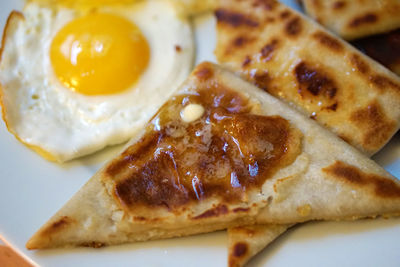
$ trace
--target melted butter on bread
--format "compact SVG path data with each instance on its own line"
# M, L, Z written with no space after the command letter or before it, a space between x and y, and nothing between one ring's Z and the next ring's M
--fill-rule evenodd
M193 122L200 118L204 113L204 107L198 104L189 104L189 105L183 108L180 114L183 121L188 123Z
M195 94L177 96L165 104L155 117L140 141L126 150L120 157L111 162L106 171L108 179L114 183L114 197L125 211L138 213L138 209L148 206L178 211L188 203L215 197L222 199L224 203L238 203L246 200L248 191L261 191L261 186L281 168L291 164L299 155L301 148L301 133L292 127L288 121L278 116L264 116L251 114L252 105L246 97L229 89L217 85L211 89L203 88ZM214 208L192 218L200 218L228 212L225 205L219 205Z

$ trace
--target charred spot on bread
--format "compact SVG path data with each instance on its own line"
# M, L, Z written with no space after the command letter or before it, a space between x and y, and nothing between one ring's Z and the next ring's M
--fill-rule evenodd
M42 233L44 235L51 235L56 233L62 230L71 225L74 221L73 219L67 216L63 216L57 220L50 225L51 226L46 227Z
M391 79L385 76L378 74L374 75L369 76L369 79L376 87L378 89L381 91L384 91L389 88L392 89L397 90L395 91L400 92L400 84L399 84L395 82Z
M233 250L233 256L238 258L242 257L246 255L248 251L248 244L243 242L239 242L235 244Z
M326 33L321 31L317 31L311 36L315 39L321 44L325 47L326 47L335 52L342 52L344 49L342 43L335 38Z
M335 1L332 6L333 9L336 10L341 10L345 8L346 6L346 2L344 1Z
M254 20L256 19L251 18L246 15L239 12L237 12L225 9L216 9L215 13L218 23L223 23L229 25L233 27L239 27L243 26L248 27L258 27L259 25L258 21Z
M372 24L378 21L378 17L376 14L372 13L366 13L366 14L356 17L352 20L350 22L348 26L351 28L355 28L366 24Z
M355 68L362 74L367 74L369 71L369 67L367 63L361 58L361 56L355 53L353 53L350 57L350 61Z
M199 80L204 81L205 81L212 78L214 74L213 70L207 65L205 64L203 64L196 70L195 75Z
M251 59L250 56L247 55L243 61L242 63L242 67L246 67L247 66L251 63Z
M284 20L290 17L291 13L289 10L286 10L282 11L279 15L280 18Z
M374 192L376 196L384 198L400 198L400 188L399 184L385 177L379 176L380 175L366 173L356 167L346 163L340 161L336 161L335 163L330 166L323 168L323 171L331 175L336 178L349 183L353 185L357 185L361 187L371 187Z
M301 33L302 29L302 23L300 18L296 16L288 21L285 25L285 30L286 34L290 37L295 37L299 35Z
M278 44L278 40L277 39L273 39L263 47L262 48L260 52L261 58L264 62L271 60L274 52L276 49Z
M251 37L244 35L246 34L242 34L236 37L231 41L231 45L227 47L226 52L225 50L226 55L228 55L238 50L238 49L242 49L246 47L246 45L247 45L253 42L256 38Z
M233 42L233 45L237 47L241 47L247 43L251 41L252 40L244 36L240 36L236 38L235 38Z
M333 104L326 107L324 109L333 111L337 111L336 110L338 107L338 103L336 102L334 103Z
M258 71L253 73L252 73L250 78L255 85L261 89L262 89L267 92L269 91L269 89L272 79L268 71Z
M119 161L114 161L109 164L106 169L105 172L111 177L121 173L122 171L126 169L138 159L138 155L144 155L150 151L157 143L159 138L161 137L159 133L154 133L154 135L152 135L146 136L141 139L141 146L137 148L136 153L134 154L130 153L132 152L130 148L126 149L121 155Z
M337 92L337 87L334 81L326 74L316 68L311 66L303 61L295 66L294 73L299 85L298 91L301 96L306 97L309 93L313 96L323 96L329 99L334 98Z
M381 144L384 140L388 140L393 133L396 128L396 122L388 119L383 110L381 106L377 101L373 101L366 106L355 111L350 115L350 120L360 129L362 129L363 136L362 137L362 141L364 146L369 148L374 149Z

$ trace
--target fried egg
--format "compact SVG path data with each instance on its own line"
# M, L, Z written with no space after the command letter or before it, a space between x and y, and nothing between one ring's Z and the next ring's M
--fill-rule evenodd
M31 1L26 4L23 13L13 12L10 16L4 32L0 66L1 101L4 120L8 129L19 140L43 156L47 159L61 162L92 153L107 146L121 143L129 139L145 124L164 102L183 81L191 70L194 53L193 36L189 22L177 14L176 8L168 1L159 1L153 0L119 4L105 5L88 8L73 8L63 5L53 6Z

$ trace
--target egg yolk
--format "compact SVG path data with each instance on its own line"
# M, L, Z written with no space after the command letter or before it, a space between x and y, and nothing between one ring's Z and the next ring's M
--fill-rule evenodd
M126 19L115 15L103 13L92 13L74 20L62 28L56 35L52 42L50 50L50 58L55 73L59 80L67 87L76 92L87 95L101 95L118 93L125 90L135 83L146 68L149 62L150 52L149 46L145 38L138 27Z

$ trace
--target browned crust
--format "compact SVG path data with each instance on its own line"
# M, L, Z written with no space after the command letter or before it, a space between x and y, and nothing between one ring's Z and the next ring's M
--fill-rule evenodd
M221 8L233 9L245 16L251 16L260 21L264 18L271 17L283 22L279 24L262 23L256 30L255 40L249 45L226 53L229 46L229 39L240 34L246 33L246 29L235 29L222 24L217 25L219 33L218 44L216 51L217 60L221 63L225 63L256 85L274 96L298 105L312 118L342 136L351 136L351 130L358 133L346 140L367 154L373 154L383 146L388 140L381 139L381 144L376 143L373 148L364 146L364 128L349 120L350 114L374 99L378 99L382 104L386 102L393 108L393 113L389 114L391 108L384 106L382 112L392 121L396 122L386 137L392 136L398 126L398 108L394 106L400 96L400 81L390 73L365 57L359 52L350 47L343 41L293 10L288 17L287 8L283 4L271 12L253 8L253 1L235 1L233 6L227 0L221 4ZM289 22L299 17L302 25L299 35L290 37L286 31ZM338 73L332 63L317 57L325 53L330 54L330 58L336 57L344 60L339 64L345 68ZM292 60L288 58L285 62L285 55L290 51L290 47L294 47ZM274 48L270 43L274 39L279 40ZM310 48L305 47L306 42L310 43ZM296 37L299 43L297 48ZM357 83L358 78L361 83ZM290 86L285 85L290 82ZM351 77L355 78L353 82Z
M371 187L374 193L377 197L384 198L400 198L400 185L389 179L375 174L366 173L362 171L356 167L340 161L336 161L335 163L327 167L322 169L325 172L336 178L348 183L352 184L353 187L357 186L362 187Z
M262 179L267 179L281 165L291 164L301 152L302 133L287 121L278 116L261 116L251 112L254 104L247 96L218 82L219 79L207 77L217 75L214 65L201 64L193 72L191 77L197 87L196 94L185 94L177 95L160 109L156 116L157 120L158 130L154 131L153 121L138 142L125 150L120 156L109 163L104 169L104 181L111 181L113 185L113 196L121 208L129 212L140 210L144 207L166 209L177 214L182 212L184 207L201 199L217 196L229 203L240 203L240 197L248 190L252 190L263 183ZM200 219L250 211L247 207L235 207L231 209L228 205L220 205L189 215L190 219ZM191 102L201 104L205 109L204 116L195 123L183 124L178 114L183 105ZM223 173L224 180L220 179L217 184L211 182L208 166L215 166L216 160L209 155L220 157L222 162L221 166L228 166L230 174ZM195 133L203 126L204 121L213 121L213 127L211 133L210 142L204 151L203 146ZM167 133L172 129L183 130L188 138L184 140ZM225 137L225 131L234 137L236 145L232 145L231 153L223 150L231 139ZM244 163L239 166L231 159L239 155L236 151L236 146L240 146L240 153ZM259 149L260 141L268 140L268 144L275 144L270 152L267 148ZM263 153L275 153L269 163ZM196 145L197 150L202 150L201 154L188 146L188 142ZM189 160L190 166L183 163L188 161L188 155L196 155L195 160ZM232 173L240 184L232 186ZM169 148L162 153L156 152L161 147ZM223 122L217 123L219 117L224 117ZM258 173L258 169L263 171L262 175ZM146 218L139 218L141 222Z
M351 63L355 66L358 71L363 74L367 74L369 71L369 67L365 61L361 58L361 56L355 53L353 53L350 57L350 59Z
M215 12L216 17L218 22L220 22L224 23L233 27L239 27L244 26L252 28L257 27L259 26L259 22L254 19L247 16L244 16L242 13L229 10L225 9L217 9Z
M277 47L279 43L280 42L276 39L272 39L272 41L267 44L261 49L260 53L262 58L264 62L271 60L274 52Z
M344 49L343 45L338 40L327 34L321 31L318 31L314 33L313 36L316 40L324 46L335 52L342 52Z
M336 83L333 78L323 71L324 70L319 69L304 61L300 61L296 66L294 70L294 74L297 80L299 88L298 91L303 98L307 97L318 96L324 97L328 99L332 99L336 96L337 92L337 87Z
M335 10L341 10L345 8L346 6L346 2L344 1L337 1L334 3L333 4L332 8Z
M398 93L400 93L400 84L394 82L386 76L379 74L378 75L374 75L368 76L369 80L376 86L376 88L382 92L388 87L394 90Z
M242 257L246 255L248 251L248 245L246 243L242 242L239 242L234 245L233 254L234 257Z
M249 251L249 246L246 242L242 241L244 242L239 242L235 243L231 249L232 250L230 256L229 254L228 265L230 267L239 267L243 266L243 263L244 259L248 253Z
M296 16L288 21L285 26L285 30L286 34L290 37L294 37L298 36L301 32L302 30L302 22L300 18Z
M368 148L372 150L378 148L383 142L391 137L391 133L395 130L396 126L396 122L388 119L383 110L381 105L377 101L373 101L366 106L359 109L353 112L350 116L350 120L361 129L363 129L363 134L362 138L363 146Z
M361 16L355 18L349 23L348 27L353 28L360 27L358 26L363 26L366 24L370 24L374 23L378 21L378 17L376 14L372 13L368 13Z
M70 217L66 216L63 216L59 217L54 221L50 224L43 227L26 243L26 248L30 250L33 249L37 249L41 248L46 247L46 245L54 236L63 231L74 224L76 224L76 220Z
M50 236L57 232L58 232L72 224L75 221L71 218L66 216L64 216L58 219L58 220L50 225L46 228L45 228L43 232L41 232L41 235L46 236Z
M201 81L205 81L213 77L214 75L213 69L209 66L204 64L200 66L201 67L197 69L195 73L194 73L197 78Z

